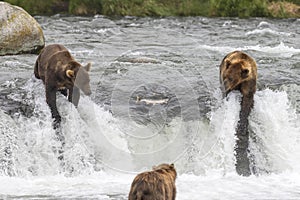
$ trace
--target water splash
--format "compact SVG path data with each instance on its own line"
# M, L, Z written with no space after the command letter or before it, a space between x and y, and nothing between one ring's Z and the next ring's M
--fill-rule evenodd
M253 139L250 146L254 155L258 172L282 172L287 170L292 171L298 171L300 166L298 161L300 157L299 148L299 135L300 131L299 124L299 119L295 109L289 101L287 93L284 91L273 91L267 88L266 90L257 92L255 96L255 104L253 112L251 115L250 123Z
M234 147L235 141L235 130L238 120L241 97L239 93L233 93L223 100L221 93L215 92L215 105L208 117L197 120L185 121L177 117L173 119L164 126L153 124L138 124L119 118L115 118L112 114L93 102L87 97L82 96L78 110L61 95L58 96L58 108L63 118L63 126L62 131L66 139L63 164L57 159L58 155L55 150L61 143L55 139L55 132L52 128L52 121L49 109L45 101L44 87L41 82L31 79L22 88L27 91L26 101L33 104L34 109L32 117L19 115L13 119L4 113L0 112L1 120L1 175L25 176L32 175L53 175L62 173L68 176L73 176L92 173L96 171L109 169L131 171L139 171L145 168L164 161L175 162L179 172L184 173L206 174L214 171L222 174L235 173L235 166ZM251 156L256 167L258 173L282 172L286 170L297 171L300 167L297 161L300 157L299 140L299 119L295 108L286 92L267 89L255 93L255 105L250 118L251 142ZM156 134L146 140L131 136L138 135L143 129L143 134Z

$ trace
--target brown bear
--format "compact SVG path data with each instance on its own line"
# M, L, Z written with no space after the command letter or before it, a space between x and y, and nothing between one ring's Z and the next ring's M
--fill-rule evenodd
M177 176L177 173L174 167L174 164L161 164L157 166L154 166L152 171L145 172L138 174L135 178L132 183L131 188L128 199L131 200L175 200L176 195L176 191L175 180Z
M69 52L64 46L57 44L53 44L47 46L42 50L37 59L35 64L34 71L35 77L42 80L45 86L46 96L46 101L50 108L52 116L54 119L54 129L60 124L61 118L58 112L56 104L56 92L60 91L63 95L68 96L68 100L77 106L79 101L80 95L80 90L82 90L85 95L91 95L90 83L89 85L90 80L88 72L90 71L91 64L89 63L85 66L83 66L74 59Z
M248 117L254 104L254 93L256 92L257 70L256 62L249 56L243 52L239 51L235 51L226 55L222 61L220 68L220 80L223 91L223 95L226 96L230 92L234 90L240 91L242 95L241 108L239 116L239 121L236 130L237 142L235 147L236 155L236 169L237 173L241 175L248 176L251 174L250 166L250 162L248 156L249 130L248 132Z

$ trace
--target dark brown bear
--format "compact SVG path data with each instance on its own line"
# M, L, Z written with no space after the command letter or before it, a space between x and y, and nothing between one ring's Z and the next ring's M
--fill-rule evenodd
M223 91L224 97L230 92L234 90L240 91L242 95L241 110L239 116L239 121L236 129L237 143L235 147L236 155L236 169L238 174L248 176L251 174L250 166L249 168L250 162L248 156L249 130L248 132L248 117L253 107L254 101L254 93L256 92L257 70L256 62L251 57L244 53L240 51L235 51L226 55L222 62L220 66L220 80Z
M176 191L175 180L177 176L177 173L174 167L174 164L161 164L161 165L153 167L153 171L144 172L136 176L132 183L131 188L128 199L131 200L175 200L176 195Z
M66 96L68 96L68 100L77 106L79 101L80 93L79 89L83 91L85 95L90 95L91 93L90 85L89 84L90 80L88 72L89 72L91 65L90 63L85 66L83 66L74 59L69 52L64 46L57 44L53 44L47 46L42 50L37 59L35 64L34 71L35 77L42 80L45 85L46 97L46 101L50 108L52 116L55 119L54 124L55 129L59 125L61 118L58 112L56 104L56 92L59 91Z

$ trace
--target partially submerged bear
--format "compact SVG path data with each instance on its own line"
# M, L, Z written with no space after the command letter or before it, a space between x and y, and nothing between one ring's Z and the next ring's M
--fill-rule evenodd
M90 71L91 64L89 63L85 66L83 66L74 59L69 52L64 46L57 44L53 44L47 46L42 50L37 59L35 64L34 71L35 77L42 80L45 86L46 96L46 101L50 108L52 116L54 119L54 128L58 127L61 121L61 117L58 112L56 104L56 92L60 91L63 95L68 96L68 100L77 106L79 101L80 95L80 90L82 90L85 95L91 95L90 83L89 85L90 80L88 72Z
M242 95L241 108L239 116L239 121L236 129L236 133L237 139L235 148L236 154L236 169L237 173L241 175L248 176L251 174L250 166L250 162L248 156L249 130L248 132L248 117L254 104L254 93L256 92L257 70L256 62L249 56L243 52L239 51L235 51L226 55L222 61L220 68L220 80L223 91L224 96L234 90L240 91Z
M153 171L144 172L137 175L133 181L131 186L131 190L130 190L128 199L131 200L175 200L176 195L176 191L175 180L177 176L177 173L174 167L174 164L162 164L153 167Z

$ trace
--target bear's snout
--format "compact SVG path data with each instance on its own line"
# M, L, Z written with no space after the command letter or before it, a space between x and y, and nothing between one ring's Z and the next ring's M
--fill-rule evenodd
M233 84L234 80L233 78L226 78L223 82L224 85L226 90L230 88L231 88L231 87L234 83Z
M243 69L241 73L241 77L244 79L246 79L249 75L249 70L247 69Z

